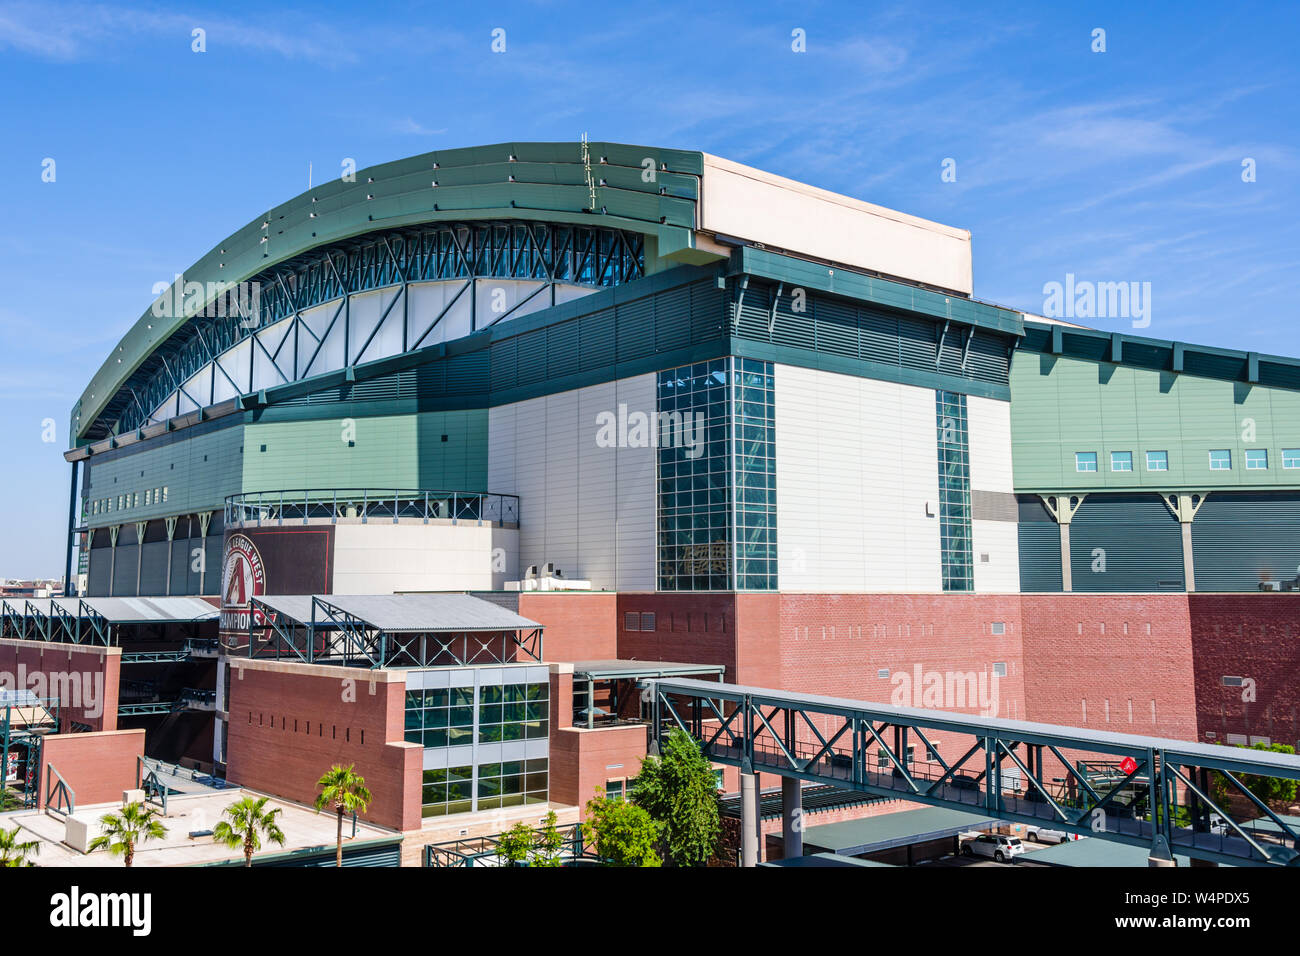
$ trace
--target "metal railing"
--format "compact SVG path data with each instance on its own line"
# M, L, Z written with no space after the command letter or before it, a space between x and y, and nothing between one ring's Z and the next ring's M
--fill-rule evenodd
M75 791L66 782L51 762L48 766L49 775L45 797L44 806L47 811L52 810L70 817L75 813Z
M339 488L333 489L268 491L230 495L225 502L225 526L250 527L281 526L287 523L337 522L341 520L358 520L364 522L387 519L394 523L404 519L423 520L473 521L507 527L518 527L521 502L517 496L485 493L416 490Z
M509 862L502 857L500 847L501 833L496 835L450 841L443 843L426 845L424 866L437 868L487 866L510 866ZM554 852L563 865L571 865L573 861L591 857L585 852L582 825L576 823L557 828L559 843Z

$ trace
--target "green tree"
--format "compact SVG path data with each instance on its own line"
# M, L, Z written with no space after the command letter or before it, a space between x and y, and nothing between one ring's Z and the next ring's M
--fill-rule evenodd
M99 818L104 832L89 843L90 852L105 847L112 856L122 855L126 867L132 867L137 845L152 839L163 839L169 831L158 819L159 810L138 801L124 805L120 813L108 813Z
M536 840L530 859L532 867L559 867L561 863L561 854L564 844L564 837L557 825L557 816L554 810L549 810L544 819L543 827L536 835Z
M263 839L283 847L286 837L276 821L281 812L280 807L266 811L267 797L258 798L249 796L242 799L227 807L222 813L231 819L219 821L214 828L213 839L231 849L243 849L246 867L251 867L253 854L261 849Z
M679 728L673 730L664 742L661 757L649 756L643 759L640 772L632 791L632 800L660 824L665 855L674 866L704 866L716 851L721 832L715 773L694 739Z
M533 849L536 835L532 827L522 821L498 837L498 853L511 866L518 866L523 864L528 860L530 853Z
M1256 797L1266 803L1294 801L1297 793L1297 781L1275 777L1241 773L1237 779ZM1295 750L1294 746L1279 743L1265 744L1260 742L1246 749L1294 755Z
M365 812L373 798L366 786L364 778L354 772L355 765L344 767L335 765L321 777L318 783L319 793L314 804L318 813L325 807L332 805L337 814L336 851L336 867L342 867L343 821L346 812Z
M586 806L587 820L583 825L585 837L589 844L594 846L599 857L609 865L633 867L657 867L663 865L657 850L661 828L643 808L627 802L611 800L606 797L602 788L597 788L596 795Z
M40 850L39 841L22 841L18 839L21 828L16 826L11 830L0 829L0 866L7 867L29 867L35 865L30 858L39 854Z

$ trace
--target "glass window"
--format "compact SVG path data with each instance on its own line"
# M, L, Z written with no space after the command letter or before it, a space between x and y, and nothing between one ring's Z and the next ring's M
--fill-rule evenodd
M472 810L472 790L473 768L468 765L446 769L427 770L423 772L422 799L422 815L426 817L465 812Z
M1282 465L1283 469L1295 469L1300 468L1300 448L1282 449Z
M1076 452L1075 456L1077 472L1097 472L1097 452Z
M1166 451L1148 451L1146 454L1146 466L1148 471L1159 471L1163 472L1168 470L1168 455Z
M1110 458L1110 468L1112 472L1131 472L1133 469L1133 459L1131 451L1112 451Z
M1209 453L1209 466L1210 470L1230 470L1232 466L1231 461L1231 450L1211 450Z
M615 801L625 801L624 779L617 780L608 780L606 783L606 795L608 799Z
M966 395L960 393L936 391L937 454L939 470L939 507L941 578L944 591L973 591L973 550L971 528L971 499Z
M1249 449L1245 451L1245 466L1247 470L1266 470L1268 467L1268 453L1267 449Z

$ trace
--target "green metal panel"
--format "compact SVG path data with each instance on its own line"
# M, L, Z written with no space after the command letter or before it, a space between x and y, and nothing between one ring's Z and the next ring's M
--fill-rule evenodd
M1078 592L1142 592L1182 590L1184 586L1181 527L1156 494L1095 494L1088 496L1072 519L1070 533L1072 590Z
M93 456L87 463L87 479L82 491L87 501L114 498L113 511L86 515L85 522L90 527L102 527L167 516L222 508L226 496L239 491L243 452L243 423L240 417L233 417L156 438L136 446ZM144 492L166 487L168 499L146 506ZM139 495L140 504L118 511L115 498L127 494Z
M1254 591L1262 581L1294 580L1300 573L1300 492L1228 493L1211 494L1202 505L1192 525L1196 591Z
M367 417L334 417L312 420L258 422L245 428L246 449L242 491L345 487L447 488L453 490L487 490L487 413L484 409Z
M1291 390L1023 350L1016 351L1010 377L1015 486L1019 491L1102 490L1192 490L1292 488L1300 487L1300 471L1282 469L1281 449L1300 447L1300 393ZM1268 470L1247 470L1244 451L1260 448L1269 450ZM1232 470L1211 471L1208 454L1213 448L1232 452ZM1075 452L1097 452L1099 468L1095 473L1076 472ZM1161 473L1146 470L1145 452L1167 451L1169 469ZM1110 467L1112 451L1132 452L1134 469L1130 472L1114 472Z
M259 216L225 239L183 273L190 282L240 282L312 248L380 229L433 221L504 218L597 225L634 230L657 238L657 247L691 248L703 155L697 152L608 143L589 143L593 177L597 182L596 210L592 211L580 143L508 143L434 152L359 170L353 183L334 177ZM125 380L153 350L186 321L184 317L160 319L147 309L92 379L73 409L73 434L78 439ZM652 159L658 171L653 182L645 182L641 175L645 158Z
M837 268L749 246L733 250L730 265L730 274L749 274L784 283L788 289L795 287L830 293L887 307L986 328L1018 337L1024 329L1021 313L956 295L917 287L903 282L875 277L861 273Z

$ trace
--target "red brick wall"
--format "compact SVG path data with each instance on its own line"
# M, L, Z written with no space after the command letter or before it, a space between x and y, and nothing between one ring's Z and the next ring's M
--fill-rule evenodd
M4 673L4 686L12 689L28 689L43 697L56 696L60 698L59 718L61 732L70 732L73 721L86 724L98 731L116 730L120 671L120 648L113 648L5 639L0 641L0 673ZM17 688L17 684L25 681L25 687Z
M227 777L240 785L306 804L315 801L318 779L333 765L354 765L374 797L368 811L360 816L376 824L402 830L419 828L421 820L422 747L404 742L405 678L399 671L361 671L353 669L254 660L231 663Z
M639 774L641 761L647 752L648 728L644 725L620 725L595 729L563 728L553 732L550 738L550 798L553 802L579 806L585 817L585 803L595 795L596 787L604 787L608 779L631 779Z
M1019 599L1018 595L844 595L782 594L780 608L781 661L779 686L785 689L887 703L909 687L897 678L900 672L913 676L918 664L922 672L990 672L995 661L1007 664L1007 675L998 682L998 717L1024 719L1024 674ZM1005 624L1004 635L992 634L994 622ZM975 714L979 707L945 708ZM891 671L888 679L877 676L883 668Z
M544 625L544 657L546 661L584 661L617 658L617 613L618 595L613 592L524 592L519 595L518 614Z
M1027 713L1034 720L1109 731L1196 740L1196 711L1192 681L1192 639L1186 594L1113 594L1063 595L1026 595L1022 597Z
M43 807L47 789L52 778L48 767L53 766L74 794L77 807L121 801L123 792L137 786L137 760L144 752L145 730L129 730L52 735L46 737L43 743L43 761L41 790L38 794L38 805Z
M1228 733L1264 737L1294 746L1300 743L1300 725L1297 721L1300 704L1300 595L1289 593L1231 594L1189 594L1198 731L1202 740L1226 741ZM1221 680L1226 676L1251 678L1254 687L1225 687Z
M624 659L697 663L723 664L726 668L725 680L735 683L737 676L736 595L729 593L657 593L625 592L618 594L618 657ZM655 632L629 631L624 628L628 612L653 612L655 616Z

